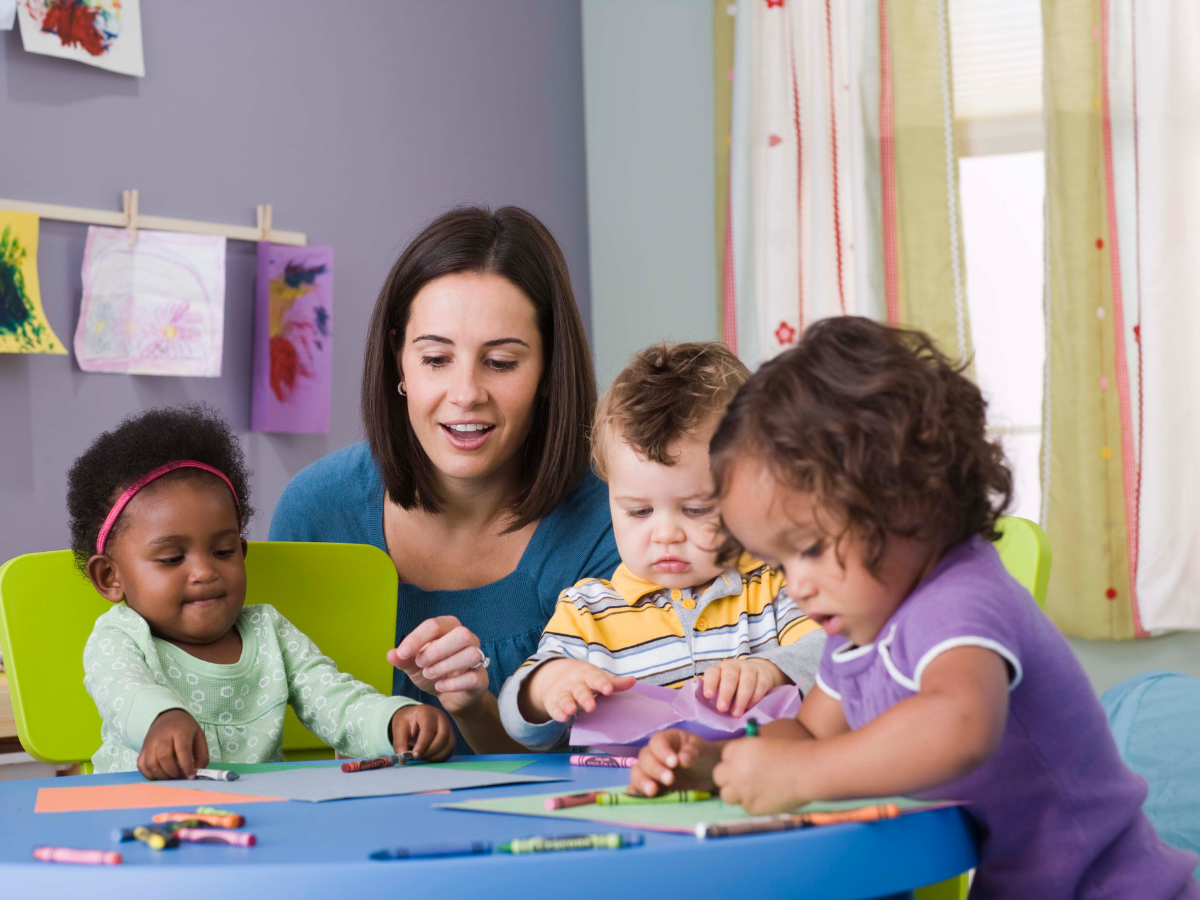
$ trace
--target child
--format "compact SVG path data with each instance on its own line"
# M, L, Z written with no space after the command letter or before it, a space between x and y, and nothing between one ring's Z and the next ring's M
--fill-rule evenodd
M192 777L209 762L280 762L284 713L289 702L308 728L347 756L372 757L411 749L420 758L436 760L450 755L455 738L443 712L403 697L388 697L338 671L334 663L270 605L244 606L246 587L244 528L249 518L248 474L240 446L222 418L201 406L153 410L128 419L95 440L70 470L68 501L76 561L99 593L116 605L98 618L84 650L85 685L102 715L102 745L93 758L96 772L139 770L149 779Z
M610 580L585 579L562 593L535 655L505 684L499 699L502 720L511 738L528 747L544 751L564 743L574 714L595 709L595 696L626 689L638 681L674 687L702 675L704 693L721 710L740 716L774 687L793 683L806 692L813 682L825 635L788 599L780 573L745 555L728 569L716 562L719 520L708 462L708 441L726 405L750 372L722 343L656 345L634 356L600 401L593 430L593 456L597 473L608 482L614 534L622 562Z
M1004 568L993 543L997 518L1010 500L1012 484L1001 450L985 437L985 403L978 389L923 336L856 318L831 318L810 326L799 346L766 363L734 399L710 446L725 526L745 548L786 572L789 594L829 634L816 684L794 720L771 722L758 737L715 745L675 730L654 735L631 773L631 789L654 795L662 786L719 786L722 798L757 814L787 810L807 801L904 794L960 800L978 828L980 857L971 897L1164 898L1200 896L1191 874L1197 858L1163 845L1141 810L1147 785L1122 764L1091 686L1063 637Z

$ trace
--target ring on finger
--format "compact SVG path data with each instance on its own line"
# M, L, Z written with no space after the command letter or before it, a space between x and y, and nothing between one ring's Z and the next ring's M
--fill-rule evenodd
M490 657L484 654L482 650L479 650L481 658L479 662L469 668L472 670L487 669L490 665Z

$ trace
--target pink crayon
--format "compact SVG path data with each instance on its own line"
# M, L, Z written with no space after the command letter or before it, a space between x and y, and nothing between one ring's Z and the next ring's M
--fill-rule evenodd
M44 862L102 865L113 865L123 863L123 857L120 853L102 850L89 850L43 846L33 849L33 856L37 859Z
M180 828L173 833L180 841L198 843L216 843L237 846L256 846L256 838L254 834L234 830L205 828Z
M569 759L569 764L575 766L607 767L633 768L637 762L637 757L627 757L589 754L572 754Z

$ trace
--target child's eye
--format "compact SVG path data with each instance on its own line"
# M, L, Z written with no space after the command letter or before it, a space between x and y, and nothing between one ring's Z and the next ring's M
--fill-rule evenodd
M518 362L514 360L488 360L487 365L495 371L500 372L508 372L513 370L517 367Z
M230 557L236 552L232 549L223 549L221 550L217 550L214 555L222 559Z
M639 508L625 511L627 515L634 518L640 519L648 517L652 512L652 508Z
M184 560L185 556L181 554L169 557L161 558L157 560L160 563L168 565L178 565Z
M802 552L801 555L807 558L817 558L824 552L824 541L819 541Z
M705 507L684 507L684 513L689 516L696 517L702 517L711 514L713 511L714 506L707 506Z

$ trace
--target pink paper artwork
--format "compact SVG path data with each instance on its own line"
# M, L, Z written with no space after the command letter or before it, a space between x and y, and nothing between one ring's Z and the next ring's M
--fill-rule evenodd
M89 226L82 270L83 297L73 345L80 368L84 371L152 375L220 377L223 346L226 241L224 237L139 230L135 247L130 247L127 230Z
M284 433L328 433L330 429L330 409L332 389L332 355L333 249L329 247L293 247L260 242L259 247L251 422L253 431Z
M760 724L786 717L794 717L800 706L801 699L798 690L792 686L776 687L741 717L719 712L703 695L701 681L692 679L679 689L639 684L626 691L598 698L595 712L579 714L569 735L571 745L597 747L614 750L618 747L643 746L654 733L669 728L682 729L709 740L722 740L741 736L750 717L755 717Z

